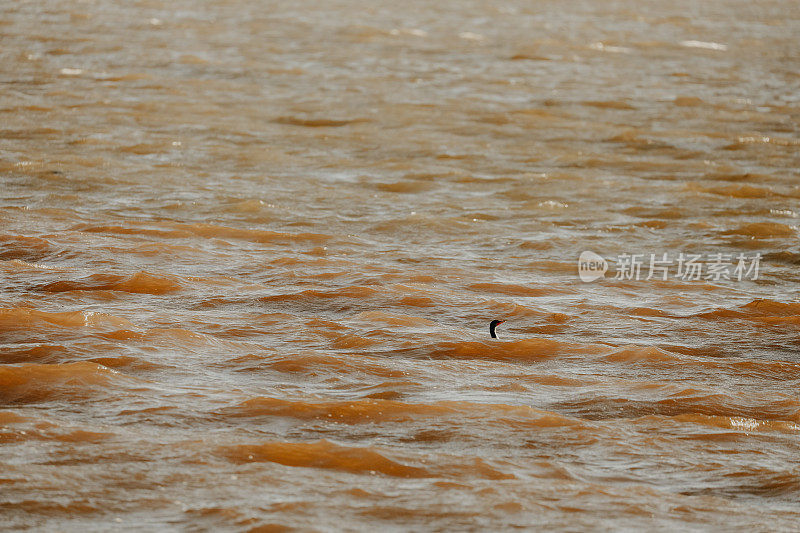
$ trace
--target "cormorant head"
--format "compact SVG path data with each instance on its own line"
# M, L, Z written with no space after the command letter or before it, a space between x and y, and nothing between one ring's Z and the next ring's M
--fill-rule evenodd
M491 338L497 338L495 332L495 328L500 324L504 323L506 321L504 320L492 320L490 324L490 332Z

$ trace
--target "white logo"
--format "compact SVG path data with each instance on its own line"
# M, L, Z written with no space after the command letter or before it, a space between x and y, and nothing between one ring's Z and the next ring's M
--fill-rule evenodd
M578 271L580 279L584 282L590 282L603 277L608 269L608 263L603 257L591 251L585 251L580 254L578 262Z

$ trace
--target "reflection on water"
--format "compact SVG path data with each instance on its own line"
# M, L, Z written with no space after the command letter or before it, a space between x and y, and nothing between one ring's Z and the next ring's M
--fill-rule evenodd
M0 443L4 456L0 512L7 527L73 531L108 524L127 529L372 530L376 525L404 530L722 528L793 529L800 518L798 303L798 56L798 7L794 2L586 2L302 3L249 1L97 2L18 2L1 5L0 202ZM676 259L689 256L716 257L759 259L758 275L680 277ZM605 278L582 282L576 266L583 251L608 262ZM625 255L642 254L642 276L622 275ZM671 259L668 272L646 278L650 257ZM492 340L487 325L494 318L506 320Z

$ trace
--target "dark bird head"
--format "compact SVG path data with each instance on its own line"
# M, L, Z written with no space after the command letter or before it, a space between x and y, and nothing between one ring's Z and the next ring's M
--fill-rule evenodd
M497 338L495 331L495 328L500 324L504 323L506 321L504 320L492 320L489 327L491 338Z

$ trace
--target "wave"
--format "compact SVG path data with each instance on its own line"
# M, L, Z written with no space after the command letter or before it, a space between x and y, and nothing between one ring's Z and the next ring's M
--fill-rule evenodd
M335 127L341 127L353 124L368 122L368 120L363 118L350 119L306 118L290 116L283 116L275 119L274 122L280 124L314 128Z
M19 330L26 331L33 329L49 328L56 327L74 329L80 328L103 329L126 327L133 327L132 323L123 318L108 314L91 311L49 312L23 307L11 308L0 309L0 332L15 331Z
M393 314L382 311L367 311L357 314L354 318L362 321L387 324L393 326L409 327L422 326L430 326L435 325L433 321L420 317L408 315L397 314Z
M372 475L380 474L392 477L404 478L467 477L496 480L517 478L512 474L503 472L491 466L479 458L464 462L462 457L458 463L441 462L434 465L422 467L409 465L388 457L389 452L375 447L362 447L344 446L325 440L314 442L288 442L274 441L265 443L224 446L219 449L219 454L234 463L241 464L256 462L270 462L292 467L305 467L348 472L353 474Z
M309 467L343 471L358 474L366 474L379 473L393 477L412 478L433 477L428 469L406 465L388 458L371 447L349 447L336 444L326 440L312 443L272 442L257 444L228 446L220 449L221 454L234 463L271 462L294 467Z
M303 374L311 376L316 376L322 372L341 373L362 373L387 379L403 379L408 377L408 370L398 368L394 365L385 365L375 359L362 357L350 354L342 355L336 355L319 353L312 350L304 350L304 351L286 356L277 357L271 356L264 357L251 354L241 357L237 357L225 362L225 366L232 366L241 371L249 371L265 369L291 374Z
M647 416L677 417L682 416L700 416L783 422L796 424L800 422L800 402L785 395L778 395L772 398L754 398L750 396L735 396L713 390L702 390L690 388L674 392L672 384L667 385L656 383L639 387L654 398L649 399L636 399L596 394L573 400L558 402L551 407L571 413L574 416L588 420L635 419Z
M46 258L55 252L55 247L46 239L39 237L35 237L10 234L0 234L0 260L19 260L29 262L37 262Z
M771 189L767 187L759 187L748 185L708 186L703 186L695 184L686 185L688 190L700 192L733 198L756 199L784 196L775 192Z
M768 299L755 299L735 309L720 308L691 315L695 317L713 320L720 320L737 318L769 324L781 324L800 325L800 302L784 302Z
M746 434L755 431L771 431L791 433L795 434L800 431L800 425L794 422L784 420L764 419L742 417L714 415L695 413L685 413L672 416L647 415L635 421L640 424L650 425L654 423L658 425L663 426L669 423L702 425L711 428L735 431L742 434Z
M779 237L793 237L797 235L797 230L794 228L785 224L773 222L762 222L760 223L754 223L746 224L730 230L723 231L722 235L731 235L751 237L758 239L763 239Z
M2 411L0 415L0 443L4 444L15 443L24 443L30 441L52 441L70 443L96 443L112 437L114 433L92 431L70 427L66 427L51 421L24 416L8 411Z
M95 363L84 362L57 364L25 364L0 366L0 402L6 404L35 403L59 399L76 400L84 400L101 393L104 388L110 393L122 379L130 379L115 371Z
M73 281L58 281L39 286L38 290L49 292L92 291L117 291L138 294L146 294L159 295L179 291L183 288L181 282L173 276L161 275L142 271L129 276L106 274L99 274L93 275L86 279Z
M66 345L58 344L39 343L33 346L28 345L8 347L4 347L2 354L0 354L0 363L8 364L28 362L49 363L60 361L64 359L68 354L72 353L72 349Z
M259 301L266 302L282 302L303 301L325 299L353 299L358 300L370 298L379 293L379 290L371 287L361 286L349 286L349 287L327 290L320 290L314 289L293 293L268 296L259 298Z
M548 287L533 287L515 284L493 283L475 283L467 286L467 289L477 292L490 292L512 296L533 297L566 294L572 292L567 290Z
M318 233L288 233L265 230L247 229L201 223L190 224L180 223L165 223L163 227L84 224L77 225L71 230L80 232L126 235L137 235L172 239L198 237L241 240L265 244L276 243L322 243L332 239L332 236Z
M549 411L545 411L528 406L481 403L462 401L443 401L431 403L412 403L393 400L366 398L355 400L314 402L297 400L288 400L261 396L247 400L222 412L227 415L237 417L251 417L274 416L294 418L304 420L325 420L338 423L351 424L382 423L401 423L418 422L427 426L426 420L459 419L473 420L475 424L484 424L533 428L572 426L583 425L581 421Z
M576 356L586 354L598 354L608 351L609 347L605 345L582 344L566 342L543 338L530 338L521 340L505 341L501 340L487 341L447 341L425 344L410 348L403 348L380 353L383 355L395 355L421 358L444 359L480 359L500 361L530 361L547 359L559 356Z

